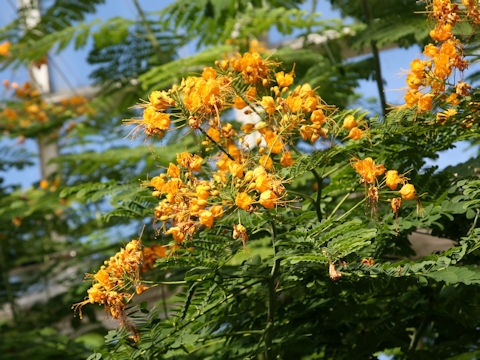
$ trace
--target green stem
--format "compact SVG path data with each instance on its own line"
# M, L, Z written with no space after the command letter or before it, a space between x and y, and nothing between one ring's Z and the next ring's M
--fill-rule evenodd
M339 221L345 217L346 216L347 216L354 210L359 206L366 201L366 198L363 198L363 199L350 209L337 219L337 221Z
M339 202L330 215L327 219L327 220L331 218L336 212L339 208L350 195L352 193L349 193L345 195L340 202Z

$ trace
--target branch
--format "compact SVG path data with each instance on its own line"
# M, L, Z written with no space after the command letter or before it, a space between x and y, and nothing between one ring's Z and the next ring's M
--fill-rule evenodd
M235 159L219 144L212 138L208 135L208 134L203 128L199 127L199 129L202 133L203 134L211 141L226 155L233 161L235 161Z
M384 90L383 85L383 78L382 78L380 61L379 52L376 43L373 39L371 42L371 48L374 59L375 71L376 80L379 94L381 103L383 116L386 117L387 110L385 109L387 108ZM366 19L367 24L370 26L372 19L371 9L369 5L368 0L362 0L363 5L365 13Z

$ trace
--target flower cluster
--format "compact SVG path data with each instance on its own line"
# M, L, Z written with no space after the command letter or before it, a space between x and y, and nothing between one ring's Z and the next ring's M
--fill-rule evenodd
M372 212L375 212L379 200L380 192L383 188L387 187L395 192L400 184L403 186L398 191L399 197L395 197L389 200L393 212L397 215L402 203L402 200L412 200L417 199L416 193L414 185L408 183L408 178L403 174L399 174L397 170L386 170L383 164L376 165L372 158L368 157L362 160L353 157L351 165L361 177L360 182L365 184L367 201L372 208ZM384 181L380 181L376 178L384 174ZM386 193L391 193L391 191L386 191Z
M456 69L462 72L469 66L464 57L463 46L453 33L454 24L461 22L459 5L448 0L433 0L429 7L431 15L436 20L436 27L430 31L430 36L437 44L431 43L425 46L423 54L429 59L425 60L416 59L411 62L410 69L407 79L408 90L404 98L407 106L411 108L416 105L419 112L430 111L433 105L433 100L437 95L441 95L445 92L449 77ZM445 98L446 102L455 106L459 101L458 97L468 95L471 87L460 80L455 86L455 91ZM467 18L472 18L474 22L478 21L478 6L475 1L463 0L464 5L468 8Z
M88 274L87 276L93 279L92 287L88 291L88 298L82 302L73 305L73 308L79 309L80 317L82 316L81 307L88 303L97 303L104 306L106 311L114 318L123 322L125 321L124 311L127 303L134 295L132 288L138 294L148 288L140 283L140 273L148 270L152 268L156 257L166 257L166 250L164 246L157 245L141 248L141 244L139 240L132 240L116 254L106 261L102 267L94 274Z
M294 69L288 72L277 70L279 64L268 58L264 58L257 52L252 51L242 54L236 54L215 63L215 68L206 67L199 76L189 76L167 91L153 91L149 97L149 101L139 105L144 109L142 118L127 121L136 125L135 132L142 129L149 136L163 137L166 131L187 126L203 135L203 154L199 155L186 152L177 155L177 164L171 163L166 172L152 178L147 184L153 188L152 195L161 199L155 210L155 218L162 222L161 230L166 234L170 234L177 244L182 243L203 227L212 227L215 221L239 209L249 212L257 211L258 206L270 209L288 202L283 184L287 181L279 177L278 170L295 163L292 144L300 138L313 144L320 140L333 139L341 129L331 117L337 109L324 103L308 83L290 88L294 81ZM250 116L252 120L237 128L222 117L222 113L232 107ZM354 124L349 127L351 139L357 140L364 134L353 118ZM232 237L246 241L247 235L243 225L237 224ZM352 123L347 116L345 123Z
M24 129L36 123L43 124L54 118L63 117L67 117L84 115L92 113L92 109L88 104L88 100L81 96L74 96L67 99L62 99L60 104L51 104L47 103L41 98L40 94L29 82L25 82L22 86L14 82L12 83L4 79L3 84L7 90L13 90L13 96L19 100L15 106L5 107L0 113L0 121L7 132L19 128Z

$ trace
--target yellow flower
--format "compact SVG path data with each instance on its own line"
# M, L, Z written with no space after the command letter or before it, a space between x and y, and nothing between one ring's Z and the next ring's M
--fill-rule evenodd
M401 196L404 200L411 200L415 199L415 189L414 185L410 184L405 184L400 190L399 192Z
M184 233L180 231L179 227L172 227L165 233L167 234L171 234L176 242L179 243L183 241L185 237L185 235Z
M390 189L395 190L402 181L402 179L399 175L397 170L390 170L386 172L385 176L386 180L386 184Z
M348 137L354 140L359 140L363 135L363 131L357 127L353 127L350 131Z
M179 167L178 167L172 163L170 163L167 171L167 175L171 177L172 178L179 178L180 174L180 170Z
M343 123L342 128L347 128L345 129L351 130L358 125L353 115L349 115L347 116L346 116Z
M161 191L162 191L163 187L165 183L165 182L164 178L159 176L155 176L157 177L153 177L150 182L150 186L154 187L156 190Z
M268 148L271 153L276 154L281 152L283 148L284 145L283 145L281 136L272 131L267 130L266 132L265 130L264 137Z
M277 199L277 197L274 193L274 192L270 190L266 190L265 192L261 193L259 203L266 208L273 208Z
M312 112L310 120L311 120L311 122L318 126L322 126L324 124L325 120L325 116L322 110L316 110Z
M283 153L280 162L282 166L288 167L292 165L293 165L294 162L292 158L291 153L290 151L286 151L284 152Z
M165 113L159 112L152 106L148 106L144 112L144 123L146 124L147 130L155 130L153 129L167 130L169 127L171 122L170 119L170 115Z
M206 67L203 71L202 73L202 77L206 80L215 79L217 74L215 69L214 71L214 69L210 67Z
M223 208L221 205L216 205L211 207L210 207L209 211L210 211L215 219L222 217L224 213Z
M275 103L274 99L270 96L264 96L263 98L262 96L261 104L262 106L269 115L270 113L270 115L274 113L276 109L275 107Z
M292 73L285 74L284 71L282 71L278 73L275 74L276 79L279 87L286 87L290 86L293 82L293 71L292 69Z
M427 94L425 95L421 95L418 102L418 109L421 111L429 111L433 108L432 107L433 94Z
M157 109L162 110L174 105L175 105L175 101L168 95L166 91L154 91L149 95L149 100L152 106L153 106Z
M234 107L237 109L242 109L246 107L247 105L247 104L241 97L237 96L234 101Z
M385 167L381 164L376 166L372 158L368 157L367 159L361 160L357 159L352 165L360 176L361 176L363 180L370 184L374 184L377 176L382 175L385 171Z
M272 167L273 163L272 159L267 154L263 154L259 161L260 166L261 165L265 167L264 168L268 170L269 169Z
M241 192L237 194L235 202L237 206L245 210L249 209L250 206L253 200L252 199L246 192Z
M214 217L212 213L210 211L206 210L201 210L199 213L199 222L203 224L209 228L211 228L213 224Z
M9 54L9 50L11 46L11 43L8 41L6 41L0 44L0 56L8 56Z
M197 199L206 200L210 195L210 186L206 185L198 185L196 188L196 196L199 198Z
M229 170L233 177L242 178L244 174L243 173L243 167L241 164L232 161L229 165Z
M41 183L39 184L41 189L45 190L48 189L49 185L49 182L47 180L43 179L39 182Z

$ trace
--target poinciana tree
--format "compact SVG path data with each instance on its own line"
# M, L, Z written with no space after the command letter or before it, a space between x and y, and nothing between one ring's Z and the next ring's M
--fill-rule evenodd
M308 83L294 84L294 69L281 70L274 54L263 56L254 50L224 57L198 75L187 77L168 91L154 91L143 104L143 118L128 120L135 125L134 133L144 132L148 138L169 136L173 132L191 133L199 138L196 145L177 155L177 159L143 184L151 190L157 248L142 248L141 239L130 242L95 274L86 300L76 306L99 302L124 326L108 335L106 350L93 354L91 358L336 358L371 357L384 352L400 357L475 357L478 345L478 302L473 295L480 280L475 264L478 246L478 179L421 169L425 158L461 139L475 139L478 135L476 89L454 77L468 67L460 37L454 30L469 24L473 32L479 20L477 2L467 1L462 5L440 0L426 5L435 26L430 33L434 42L425 46L424 59L413 60L407 80L406 104L391 110L382 122L359 111L341 110L323 101ZM413 260L402 259L409 253L408 234L419 227L454 239L457 243L447 251ZM180 288L169 307L129 307L128 300L136 293L161 285ZM231 120L230 109L234 107L254 116L252 121L242 125ZM447 228L452 220L459 225L453 232ZM154 269L143 275L157 257Z
M460 140L474 140L479 135L476 114L478 91L457 80L466 65L461 41L469 49L475 46L478 3L469 0L458 6L446 0L427 3L431 18L433 43L425 48L425 58L412 63L405 106L391 110L385 118L370 117L361 110L344 110L357 79L379 69L368 63L341 63L343 35L329 42L328 50L305 47L301 50L281 49L271 54L248 48L248 38L259 36L276 24L288 33L282 22L311 32L316 25L320 33L334 25L316 23L295 8L296 2L176 2L162 13L165 29L146 19L134 23L113 19L97 31L90 61L99 67L94 76L104 87L99 103L112 98L117 102L100 108L100 116L76 125L73 132L82 143L99 134L109 140L127 134L110 114L121 114L147 91L137 119L130 114L133 133L150 144L146 147L109 149L103 153L66 153L60 158L63 186L49 195L58 205L58 196L88 204L63 211L63 221L78 228L64 231L72 240L91 231L120 241L71 242L84 251L82 259L97 260L88 254L121 249L92 271L93 282L84 299L78 290L76 309L91 319L97 302L119 321L119 329L108 334L105 345L90 358L332 358L371 357L383 352L398 357L473 357L478 345L478 302L474 296L480 278L475 265L478 253L478 179L466 170L424 168L425 161ZM396 42L406 45L426 38L413 23L388 36L368 29L385 26L388 8L367 0L352 14L362 22L350 40L373 48ZM45 51L62 39L84 45L95 24L82 24L63 32L48 26L55 11L45 13L46 22L11 49L15 61L36 60L36 52L27 46L41 30L47 34L42 43ZM413 260L406 259L412 252L407 236L420 227L457 242L448 251ZM185 28L186 40L201 36L201 45L221 45L239 28L239 36L232 45L210 48L188 59L164 58L159 48L170 51L184 39L164 34L173 28ZM133 305L136 294L154 292L156 287L168 287L174 295L154 308L147 304ZM133 238L104 231L134 221ZM86 351L59 337L57 348L65 345L76 357ZM115 208L101 220L91 214L102 212L107 195ZM248 114L251 120L241 124L233 119L232 107ZM43 215L34 211L30 218L24 217L21 231L29 233L28 223ZM333 2L347 15L352 2ZM28 333L32 337L45 338L45 333ZM144 50L147 63L136 56ZM132 41L137 33L142 33L141 41ZM142 233L138 219L147 223ZM8 217L9 204L5 204L4 218Z

